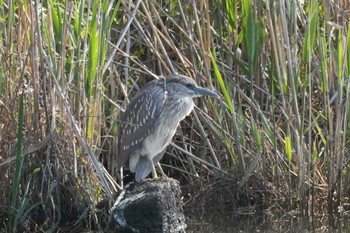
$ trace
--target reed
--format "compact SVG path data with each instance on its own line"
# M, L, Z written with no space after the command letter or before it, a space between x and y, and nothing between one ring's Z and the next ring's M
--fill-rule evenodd
M200 85L215 89L223 98L219 100L198 100L196 112L184 120L173 142L199 158L193 159L171 145L163 161L167 165L166 172L186 184L200 184L195 192L200 192L202 186L236 181L233 192L248 191L249 184L259 188L262 181L272 185L273 198L268 203L278 203L283 211L300 210L304 213L332 212L349 201L347 196L349 187L349 85L350 63L349 6L346 1L325 3L314 0L304 1L210 1L206 0L194 1L95 1L87 0L65 1L0 1L1 36L0 50L0 172L4 174L0 179L0 217L6 229L56 231L68 226L95 229L108 228L99 221L99 201L110 198L118 188L115 167L115 157L110 152L118 126L118 116L140 87L157 76L179 73L193 77Z

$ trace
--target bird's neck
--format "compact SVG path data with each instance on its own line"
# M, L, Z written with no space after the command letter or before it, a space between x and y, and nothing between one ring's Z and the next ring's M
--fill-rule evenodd
M167 125L171 124L175 124L178 125L178 123L191 113L194 107L194 103L192 98L190 97L182 97L184 98L169 99L166 101L165 108L162 112L170 115L166 117Z

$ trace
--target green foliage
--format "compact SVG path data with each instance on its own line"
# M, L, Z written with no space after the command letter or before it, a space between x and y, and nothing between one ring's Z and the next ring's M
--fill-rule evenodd
M31 212L36 210L39 206L39 203L31 203L30 196L30 190L31 188L33 175L41 171L41 169L40 168L36 168L30 175L23 194L19 205L16 209L15 217L12 225L15 228L26 219L30 217Z
M99 58L98 60L99 46L99 31L97 23L97 18L99 2L98 1L94 1L92 12L92 18L90 23L89 32L89 41L88 58L87 75L85 79L84 79L86 95L88 98L92 98L94 94L95 86L95 81L98 70L98 64Z
M54 35L55 40L58 51L60 52L62 48L62 44L60 43L62 40L63 21L61 11L62 10L59 3L54 3L53 0L50 0L52 21L53 25Z
M292 148L291 141L290 137L285 137L285 147L287 160L290 162L292 161Z
M303 52L303 61L307 63L312 59L312 54L314 46L316 36L317 32L318 18L318 1L316 0L312 0L310 1L309 12L309 23L307 27L306 33L304 41Z
M121 1L62 1L49 0L28 2L0 1L1 42L0 77L0 165L0 172L13 176L0 177L0 184L4 186L0 205L9 207L10 211L4 222L17 230L23 223L25 230L60 231L72 209L81 211L70 221L100 229L95 210L96 203L107 196L107 186L99 183L102 179L93 169L81 136L109 173L117 177L113 155L109 154L115 142L121 112L140 87L156 76L166 76L174 72L192 77L201 85L215 89L224 98L198 102L198 119L191 115L180 125L184 127L176 135L176 145L190 145L188 149L214 167L215 172L198 161L173 156L175 166L167 172L176 170L183 182L194 183L192 179L201 179L204 183L219 179L219 174L244 176L240 183L241 188L254 175L269 181L275 190L289 190L289 192L277 191L275 200L288 200L287 210L302 207L301 202L323 200L345 201L350 173L342 163L346 158L350 140L349 110L350 38L350 22L341 14L347 10L334 2L320 5L318 0L304 1L214 1L190 3L186 1L141 1L139 5L125 4ZM33 212L38 212L53 221L36 222ZM310 199L301 188L321 190ZM36 193L45 193L48 199L38 205ZM61 193L67 185L71 192ZM71 209L65 208L64 204L75 206Z
M214 55L210 52L211 59L213 66L214 72L219 83L223 94L226 102L227 103L231 113L232 115L234 112L233 104L232 103L228 92L226 86L222 77L219 69L218 68Z
M326 33L324 32L320 32L319 38L318 38L320 46L318 52L320 57L321 57L320 61L321 75L322 79L321 80L322 85L321 86L321 90L324 94L327 90L327 64L330 61L328 57L328 50L326 38ZM325 25L326 24L322 25L325 26Z
M255 73L258 66L257 61L258 63L258 55L264 42L264 36L265 32L264 28L265 28L264 22L261 18L262 21L256 20L255 9L252 3L252 0L241 0L242 6L242 17L243 15L242 24L242 34L246 52L248 59L249 75L253 75Z
M226 3L226 9L229 25L229 27L231 31L235 31L237 26L236 20L237 18L235 11L236 7L237 7L236 2L236 0L227 0Z

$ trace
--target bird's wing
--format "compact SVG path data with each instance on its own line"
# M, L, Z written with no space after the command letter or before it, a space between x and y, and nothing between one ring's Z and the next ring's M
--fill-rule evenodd
M119 167L123 166L131 155L139 148L146 136L153 132L155 127L156 122L163 110L166 93L164 87L164 78L159 80L155 80L144 86L130 103L121 118L118 136L119 152L117 156L117 166Z

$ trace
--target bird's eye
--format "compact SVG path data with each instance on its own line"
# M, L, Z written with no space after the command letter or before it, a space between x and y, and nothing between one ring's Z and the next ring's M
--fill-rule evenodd
M189 83L185 85L187 86L185 87L190 88L194 86L190 83Z

